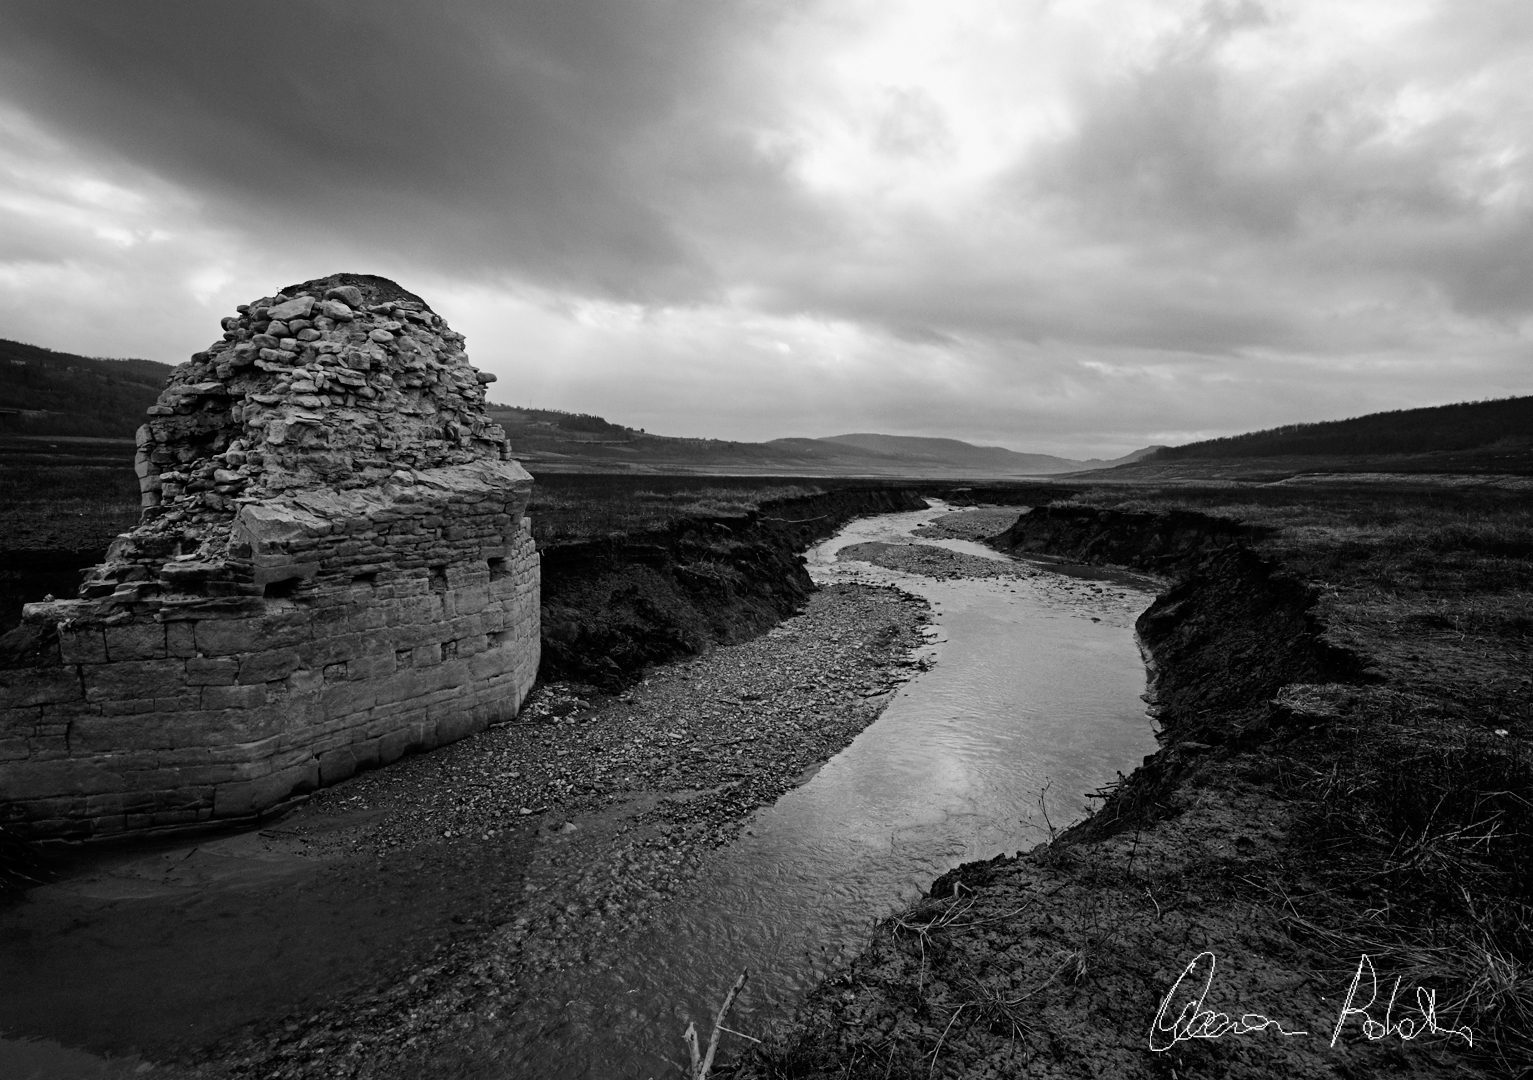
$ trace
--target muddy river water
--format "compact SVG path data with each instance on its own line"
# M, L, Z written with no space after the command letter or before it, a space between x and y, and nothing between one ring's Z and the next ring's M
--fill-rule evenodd
M837 557L842 549L867 542L910 543L912 530L947 511L934 509L858 520L807 554L815 579L892 584L928 599L936 615L926 653L933 667L904 686L878 720L810 780L755 816L744 836L723 851L656 929L612 965L571 974L550 1008L522 1010L510 1076L651 1077L678 1075L673 1064L685 1055L678 1035L690 1018L704 1031L738 973L749 968L749 982L726 1026L749 1035L788 1015L793 1005L842 956L864 945L872 922L914 899L939 875L961 863L1030 848L1088 812L1087 794L1136 767L1156 746L1143 701L1145 674L1132 626L1152 597L1144 580L1096 572L1081 577L1036 565L1028 576L942 580ZM987 547L965 540L921 540L962 554L1011 562Z
M805 783L753 817L739 840L715 853L702 872L623 952L541 980L540 994L501 1022L497 1070L506 1077L672 1077L685 1052L679 1034L689 1019L703 1029L739 972L749 969L749 981L727 1026L757 1036L790 1010L838 959L865 944L871 922L910 902L937 876L960 863L1029 848L1087 812L1087 794L1134 768L1156 745L1142 700L1146 675L1132 630L1135 617L1152 600L1148 581L1023 563L999 577L931 577L840 557L843 548L864 543L910 544L913 530L950 509L936 504L932 509L856 521L807 555L815 579L893 585L929 600L935 615L923 654L931 668L904 685L878 720ZM0 1071L43 1077L127 1075L137 1059L107 1063L50 1042L0 1038ZM79 1046L63 1029L39 1020L17 1023L27 1009L19 997L0 1013L0 1036L56 1037ZM381 921L410 917L392 902L398 892L368 884L356 898ZM967 556L1012 562L977 543L919 539ZM451 876L444 866L421 869L450 906ZM347 914L327 905L325 933L346 933ZM108 968L124 944L102 940L99 954ZM168 910L164 947L175 950L177 916ZM73 889L70 903L111 902ZM241 838L218 842L236 854ZM89 973L60 971L59 978L78 979ZM188 864L181 874L213 873ZM745 1045L731 1033L725 1049ZM217 950L216 932L201 947ZM255 989L280 997L278 986Z

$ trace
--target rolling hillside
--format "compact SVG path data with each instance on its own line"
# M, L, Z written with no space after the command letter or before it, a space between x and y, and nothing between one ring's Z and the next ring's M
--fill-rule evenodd
M1369 474L1374 479L1411 475L1432 483L1456 483L1465 477L1479 478L1473 482L1524 485L1533 473L1533 395L1378 413L1343 420L1292 425L1157 450L1137 462L1077 475L1072 480L1118 482L1308 482L1329 477L1337 481Z
M52 350L0 338L0 434L110 438L130 438L164 386L172 368L166 364L140 359L96 359Z
M1297 456L1409 455L1468 451L1502 446L1510 449L1533 446L1533 396L1529 396L1378 413L1338 421L1298 424L1156 450L1150 460L1165 461L1205 458L1236 458Z
M755 475L910 477L995 479L1055 475L1118 463L1101 461L1077 461L1048 455L1019 453L999 447L983 447L956 440L868 434L856 434L819 438L784 438L761 443L660 436L614 424L599 417L494 404L491 415L506 428L515 456L532 471L638 472ZM1148 448L1118 461L1132 460L1151 452Z
M1113 466L1138 460L1157 449L1152 446L1113 460L1094 459L1078 460L1049 455L1021 453L1000 447L976 445L954 439L899 436L859 433L807 441L839 444L877 455L894 457L913 463L927 463L941 467L971 468L977 471L1002 475L1046 475Z

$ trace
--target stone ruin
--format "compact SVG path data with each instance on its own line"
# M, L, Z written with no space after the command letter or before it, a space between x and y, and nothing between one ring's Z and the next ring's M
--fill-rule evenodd
M0 654L0 822L27 836L92 836L253 818L315 788L455 739L517 714L539 664L539 560L524 513L532 483L485 412L485 385L495 377L470 367L463 341L424 301L382 277L338 275L287 288L222 320L223 338L176 369L137 437L143 518L86 577L78 598L30 604Z

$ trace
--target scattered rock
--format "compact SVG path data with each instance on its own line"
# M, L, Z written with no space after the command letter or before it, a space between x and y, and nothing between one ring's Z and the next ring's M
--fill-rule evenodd
M361 289L353 285L339 285L326 290L324 294L325 298L339 301L350 309L357 309L363 307L364 297Z

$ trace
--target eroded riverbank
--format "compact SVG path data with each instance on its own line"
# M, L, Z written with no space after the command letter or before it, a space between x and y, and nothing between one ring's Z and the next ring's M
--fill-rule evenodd
M864 950L813 992L789 1029L739 1063L732 1076L760 1078L1051 1077L1321 1077L1389 1075L1526 1077L1533 1055L1533 983L1529 979L1529 774L1525 749L1533 717L1526 624L1531 553L1526 504L1458 493L1192 491L1108 493L1019 522L1005 545L1079 560L1125 562L1171 571L1177 579L1138 623L1153 660L1165 746L1118 787L1100 814L1050 844L1024 854L964 865L934 881L921 900L877 926Z

